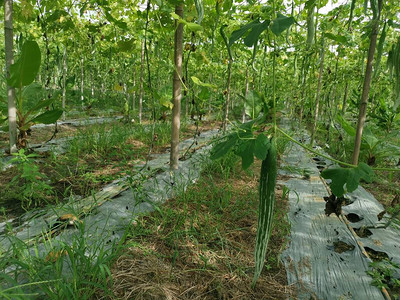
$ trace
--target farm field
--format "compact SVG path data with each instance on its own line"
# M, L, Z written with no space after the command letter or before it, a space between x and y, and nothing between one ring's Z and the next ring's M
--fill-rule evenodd
M3 27L0 60L4 66L0 76L0 299L400 299L400 5L380 0L350 1L178 0L90 1L4 0L0 12Z

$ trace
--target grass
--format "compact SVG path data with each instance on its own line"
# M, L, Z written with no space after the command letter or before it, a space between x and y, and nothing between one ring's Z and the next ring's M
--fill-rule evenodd
M139 217L128 231L125 244L115 244L110 248L102 239L91 246L85 234L84 224L76 224L80 233L68 244L57 243L51 239L46 241L44 252L36 248L33 253L22 241L13 238L13 248L0 254L0 268L4 270L15 266L15 270L2 276L0 298L11 299L44 298L49 299L122 299L132 292L131 296L158 299L179 293L179 299L190 299L197 297L207 299L238 297L242 299L267 299L264 295L270 295L270 299L284 298L291 292L286 285L286 275L279 261L279 254L283 249L289 229L285 216L286 209L284 201L279 203L264 273L254 290L250 288L254 266L253 257L257 218L258 167L247 172L241 171L235 156L227 156L221 160L207 165L198 183L157 209L153 214ZM53 188L54 197L36 205L40 206L63 200L72 194L86 196L105 183L128 173L132 175L133 165L144 160L148 150L148 145L152 143L154 152L163 152L170 139L170 124L158 123L153 127L134 124L123 124L118 123L89 126L75 131L65 155L46 154L27 163L48 180L47 184ZM10 211L19 214L20 204L14 200L24 187L13 182L13 186L7 185L7 178L12 178L18 170L14 167L1 174L0 182L1 188L8 186L10 198L6 203L14 203L14 207L1 209L5 219L10 217ZM193 136L195 129L184 124L182 138ZM127 288L123 283L132 276L136 279ZM282 147L287 142L282 139Z
M257 220L256 210L258 205L258 174L259 164L248 171L242 171L236 157L230 154L221 160L206 165L201 177L197 183L156 209L152 214L139 216L127 230L121 242L110 245L104 240L99 240L92 244L85 232L85 223L75 223L78 233L69 244L61 243L51 238L45 241L45 250L37 248L31 249L20 240L10 236L13 245L9 251L0 253L0 270L15 267L14 271L1 275L2 289L0 289L0 297L6 299L164 299L170 297L174 299L224 299L228 298L245 299L285 299L291 293L286 283L286 273L280 263L279 256L285 245L290 228L286 218L286 204L279 187L277 193L278 204L275 217L275 221L264 270L255 289L250 289L254 267L254 248Z
M241 171L235 157L229 156L220 161L208 165L198 183L188 188L185 193L169 201L150 215L146 215L137 219L129 232L124 253L111 268L113 283L112 290L118 299L160 299L285 299L290 292L286 284L286 275L279 261L279 255L284 247L289 228L285 215L286 210L284 201L279 201L270 246L267 254L266 267L255 289L250 289L254 268L254 249L257 220L258 194L258 169L247 172Z
M70 244L60 244L54 245L51 239L45 242L45 255L41 254L38 248L32 249L16 238L10 237L13 246L9 251L0 254L0 269L4 270L12 268L15 270L1 275L1 281L0 298L5 299L95 299L96 294L110 295L110 288L112 284L109 277L110 273L109 266L118 254L121 248L122 242L106 245L103 240L94 242L88 240L84 229L85 223L78 225L79 234L73 237Z
M171 125L167 123L155 123L153 133L151 125L145 125L117 122L112 123L90 125L84 127L68 129L63 128L62 137L72 135L67 143L67 153L55 155L52 151L28 160L25 164L36 172L29 177L30 182L20 176L20 168L18 164L0 173L0 187L4 192L0 200L0 204L9 217L20 215L24 208L28 210L35 207L41 207L63 201L72 194L84 197L89 196L93 191L118 178L128 175L134 175L134 165L144 163L149 152L149 145L152 144L152 153L164 152L170 140ZM34 134L35 141L47 139L52 128L46 128ZM192 134L193 128L189 129L183 122L182 127L183 132L182 139ZM31 188L46 183L46 194L42 188ZM16 179L10 183L10 178ZM27 156L32 152L26 151ZM40 177L45 178L45 180L38 179Z

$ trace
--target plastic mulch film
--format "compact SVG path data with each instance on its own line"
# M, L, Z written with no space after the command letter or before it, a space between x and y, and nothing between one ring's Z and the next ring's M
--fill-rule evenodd
M325 197L329 196L326 184L319 176L321 158L312 158L301 146L293 145L283 157L281 174L290 179L280 181L290 189L289 198L290 207L288 217L291 224L291 231L289 244L282 257L287 273L289 283L295 287L296 299L386 299L381 290L371 284L372 278L367 273L371 260L368 254L370 250L385 253L389 259L399 263L400 229L391 227L378 229L369 229L372 234L361 237L357 235L357 230L363 226L372 227L378 227L382 225L377 216L383 209L376 199L361 187L351 194L346 196L351 204L343 206L343 216L337 216L334 212L328 216L325 213ZM321 164L327 165L328 161Z

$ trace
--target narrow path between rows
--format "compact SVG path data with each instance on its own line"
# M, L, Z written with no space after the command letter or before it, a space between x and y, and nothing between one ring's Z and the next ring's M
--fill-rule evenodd
M385 256L395 262L400 263L400 229L392 227L381 228L385 220L378 221L378 216L385 208L369 193L360 186L355 192L346 195L348 205L343 206L343 214L338 217L335 213L327 215L325 198L330 196L329 189L326 183L320 176L320 171L332 164L327 160L321 157L313 157L301 147L293 143L282 158L282 163L280 173L288 179L280 182L290 189L289 198L290 208L288 218L291 224L291 230L289 246L283 253L282 258L286 268L288 277L288 283L294 285L299 299L387 299L387 294L371 284L372 278L367 273L372 256L378 254ZM309 139L308 133L304 131L296 131L296 138L304 143L308 143ZM370 234L357 236L359 229L369 227Z
M54 246L70 243L75 240L81 238L82 232L79 223L83 224L85 237L89 244L93 244L93 252L97 249L96 245L105 242L111 246L113 241L118 241L124 233L127 225L134 220L139 214L153 210L155 206L172 197L176 193L184 191L189 184L197 180L201 171L201 167L208 160L209 142L218 134L218 130L212 130L202 133L195 138L188 139L180 143L180 150L181 156L186 153L186 159L180 160L180 169L174 173L169 172L169 153L154 154L146 166L137 166L137 174L131 177L128 176L114 181L92 196L82 199L72 199L66 204L29 212L17 220L10 220L0 223L0 244L4 251L8 250L17 239L31 246L30 251L32 255L46 256Z

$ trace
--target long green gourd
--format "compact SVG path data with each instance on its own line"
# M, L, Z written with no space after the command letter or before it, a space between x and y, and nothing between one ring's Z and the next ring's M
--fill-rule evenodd
M258 223L256 240L255 251L255 268L252 286L254 287L260 275L263 268L269 239L271 234L275 203L275 191L277 172L277 152L275 140L271 138L271 147L268 152L267 157L262 162L259 189L259 200Z

